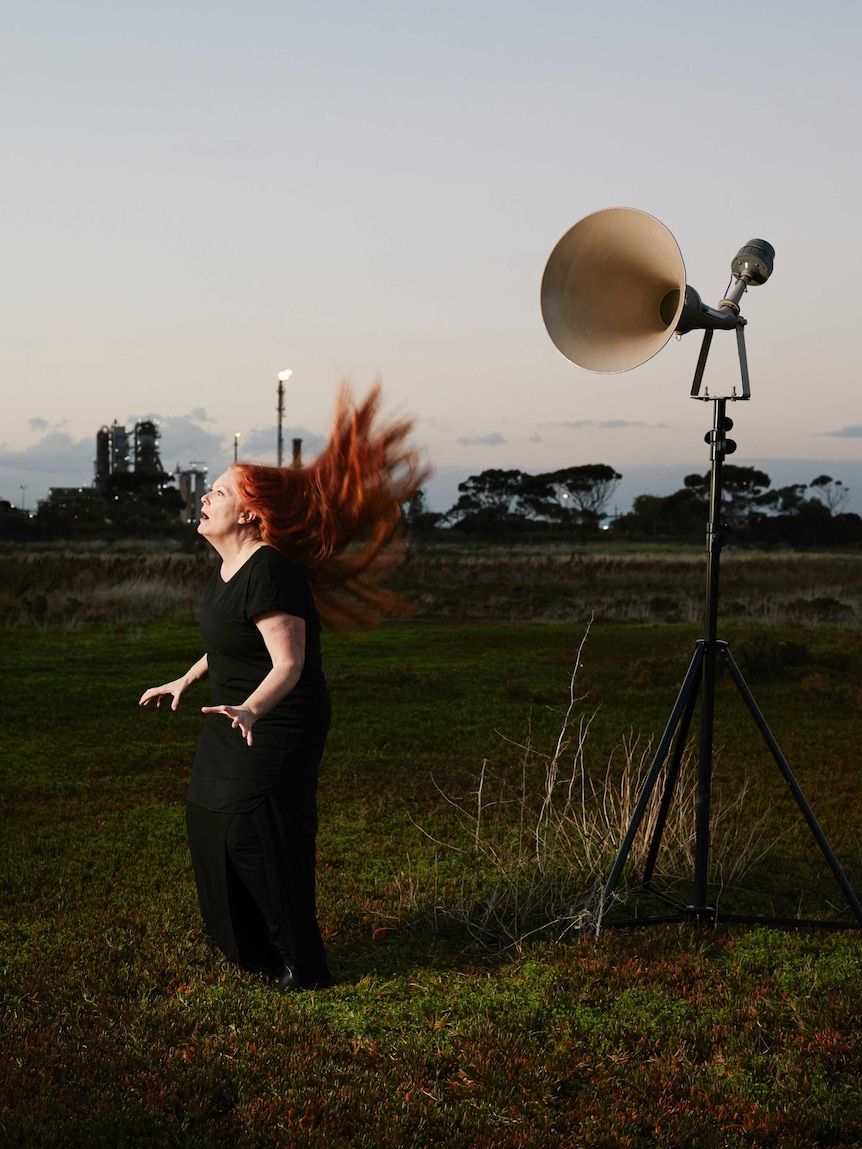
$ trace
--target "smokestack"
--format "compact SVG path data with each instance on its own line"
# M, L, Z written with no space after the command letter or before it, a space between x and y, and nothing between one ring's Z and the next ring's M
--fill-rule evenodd
M281 468L283 459L283 426L284 404L284 384L280 375L277 391L278 398L277 413L277 466Z
M295 468L302 468L302 438L294 438L292 441L293 453L292 466Z

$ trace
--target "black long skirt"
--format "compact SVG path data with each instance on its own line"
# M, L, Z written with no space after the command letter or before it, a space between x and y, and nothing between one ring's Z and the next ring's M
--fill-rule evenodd
M187 830L201 913L210 937L229 959L252 971L276 970L289 963L302 984L327 983L329 972L316 913L315 844L318 820L316 790L324 738L307 742L301 755L294 750L285 766L281 787L264 793L252 807L235 813L208 809L190 799L186 806Z

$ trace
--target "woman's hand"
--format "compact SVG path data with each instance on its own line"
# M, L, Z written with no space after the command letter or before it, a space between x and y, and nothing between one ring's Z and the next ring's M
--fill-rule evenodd
M208 660L205 653L183 676L173 681L157 687L150 688L144 692L139 701L139 705L146 706L155 698L159 708L163 697L172 696L171 709L175 711L185 690L193 683L208 673Z
M157 707L161 706L162 697L171 696L171 709L175 711L178 707L182 695L189 684L186 676L157 687L150 688L144 692L139 701L139 705L146 706L155 698Z
M250 748L253 744L252 728L258 716L244 707L224 705L202 707L202 714L220 714L230 719L232 728L239 730Z

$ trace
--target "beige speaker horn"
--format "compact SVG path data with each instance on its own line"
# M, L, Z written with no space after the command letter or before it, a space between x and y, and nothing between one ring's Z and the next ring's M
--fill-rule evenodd
M681 317L686 295L685 268L680 250L671 232L656 218L639 210L621 207L603 210L584 217L562 236L552 252L545 269L541 289L541 305L544 322L552 341L566 358L583 368L600 373L616 373L631 370L654 356L669 341Z

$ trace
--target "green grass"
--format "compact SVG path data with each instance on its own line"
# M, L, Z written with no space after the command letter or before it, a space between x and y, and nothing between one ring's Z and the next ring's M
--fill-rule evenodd
M523 756L513 741L548 748L556 738L583 623L418 620L388 625L358 640L327 639L325 654L336 715L321 785L320 914L338 984L330 991L279 999L260 980L232 968L202 937L184 835L182 800L206 691L188 695L178 714L137 708L142 688L173 675L199 653L196 627L186 622L106 622L81 629L26 627L5 631L0 659L7 692L0 747L0 1002L0 1143L12 1146L234 1145L483 1146L797 1146L862 1144L860 1017L862 1013L862 939L857 933L670 925L498 949L474 946L461 924L436 910L458 891L445 883L449 856L420 831L457 843L458 819L444 795L469 803L483 762L517 785ZM837 628L750 628L735 621L725 635L857 892L862 884L858 739L862 658L854 632ZM716 784L734 795L744 775L755 780L763 835L777 843L768 860L722 898L763 912L790 907L829 917L843 910L836 889L730 685L718 683ZM629 730L644 743L664 725L698 633L693 626L594 623L579 684L585 713L596 713L587 743L589 763L602 772Z

